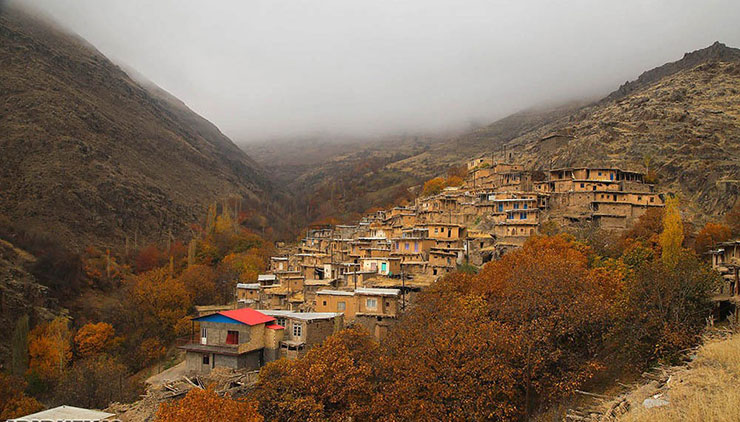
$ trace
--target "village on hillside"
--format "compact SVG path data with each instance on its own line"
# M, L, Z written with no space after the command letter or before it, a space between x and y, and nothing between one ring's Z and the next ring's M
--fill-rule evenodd
M441 188L434 194L420 197L411 204L378 211L364 217L356 224L312 227L298 245L280 247L278 255L271 257L269 272L258 276L254 282L237 284L233 304L197 307L199 335L195 331L187 343L180 346L186 353L186 370L203 374L218 366L236 369L255 369L279 357L297 358L332 334L351 324L362 325L381 342L396 319L413 303L416 294L442 277L464 265L480 266L522 245L530 236L537 235L545 224L571 226L586 223L610 230L626 230L651 207L664 207L666 198L647 180L645 173L605 167L582 167L554 169L536 174L519 165L497 160L491 154L471 160L466 164L467 176L460 186Z

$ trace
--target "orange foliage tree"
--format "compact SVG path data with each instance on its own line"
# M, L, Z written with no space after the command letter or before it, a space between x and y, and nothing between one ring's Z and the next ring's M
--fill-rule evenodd
M179 275L178 279L192 296L194 305L202 305L213 304L220 301L220 296L217 283L217 273L212 267L204 265L195 265L186 269Z
M142 273L159 267L165 264L167 260L167 256L155 245L148 245L140 250L135 257L135 268L137 273Z
M161 268L140 274L133 278L129 291L130 304L135 312L134 323L145 331L149 337L155 337L163 339L172 339L174 335L174 328L178 321L186 316L192 305L192 297L180 279L171 279L168 268Z
M242 399L236 400L226 397L220 397L211 389L202 390L196 387L188 392L184 398L178 401L170 403L162 403L157 412L155 422L209 422L213 421L248 422L263 422L263 417L256 411L256 403Z
M446 180L440 177L436 177L425 182L422 189L422 196L429 196L434 195L442 191L446 186Z
M40 411L44 407L35 398L26 396L24 390L26 387L26 383L22 378L9 375L0 372L0 420L3 420L15 418Z
M30 332L28 337L29 363L29 372L35 374L42 380L46 382L54 382L59 379L72 356L71 338L72 336L67 319L60 316L49 322L38 325Z
M102 321L97 323L89 323L80 328L74 338L77 353L82 357L88 357L107 352L113 346L115 338L115 329L109 324Z
M385 368L392 368L386 378L394 381L385 387L381 396L386 409L393 409L399 419L414 418L418 415L427 420L460 420L515 419L525 416L530 410L570 393L599 370L600 339L607 330L611 316L609 307L605 306L605 298L620 287L623 275L618 267L589 267L589 249L562 236L531 238L524 247L488 264L477 275L453 274L423 293L406 321L394 331L388 343Z
M312 348L303 359L297 360L280 359L267 365L261 370L259 380L254 396L259 405L260 413L269 420L324 421L370 420L374 387L374 366L378 359L378 343L365 331L358 328L349 328L330 337L320 346Z
M695 244L695 251L700 254L707 252L716 244L728 240L732 235L730 227L726 225L719 223L708 222L699 232L696 237Z

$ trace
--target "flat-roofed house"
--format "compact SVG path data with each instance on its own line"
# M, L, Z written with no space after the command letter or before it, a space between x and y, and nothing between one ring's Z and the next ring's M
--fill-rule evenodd
M297 312L277 310L265 310L265 314L275 317L278 325L285 327L285 334L280 344L280 356L292 359L298 359L314 346L320 344L328 337L344 328L344 321L343 314L339 312Z
M333 312L342 313L344 316L344 321L348 323L353 321L355 316L356 310L354 295L355 295L353 291L327 289L316 291L316 303L315 308L316 312Z
M237 307L247 307L255 309L258 309L260 305L260 295L261 285L258 283L237 283L236 288Z
M198 323L199 329L198 341L179 347L186 351L186 367L188 371L198 373L209 373L213 368L220 367L235 369L258 369L267 362L277 359L279 351L279 343L282 339L284 334L284 327L277 325L275 318L250 308L244 308L219 312L209 315L193 318L193 322Z
M367 328L377 339L382 340L386 335L391 325L395 323L400 312L399 305L400 290L391 288L357 288L354 292L354 296L356 305L355 322Z

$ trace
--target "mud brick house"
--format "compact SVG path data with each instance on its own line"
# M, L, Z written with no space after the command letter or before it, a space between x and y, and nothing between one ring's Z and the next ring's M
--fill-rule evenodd
M344 318L342 313L334 312L296 312L276 310L267 310L262 312L276 319L278 325L285 327L285 334L280 343L280 356L290 359L296 359L302 356L313 347L321 343L328 337L344 328Z
M284 327L277 324L275 318L249 308L239 309L219 312L209 315L193 318L193 323L198 325L198 333L193 333L192 340L198 340L180 347L186 354L186 367L188 371L198 373L208 373L216 367L224 367L234 369L258 369L266 363L277 359L279 355L279 344L284 335Z

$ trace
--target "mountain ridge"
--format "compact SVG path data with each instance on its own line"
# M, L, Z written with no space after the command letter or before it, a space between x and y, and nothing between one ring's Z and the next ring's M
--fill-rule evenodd
M51 233L75 250L91 245L121 248L128 242L140 244L186 233L189 224L200 221L210 203L231 197L245 198L256 209L279 209L273 198L273 186L259 166L211 123L161 89L142 85L85 41L15 7L5 5L0 10L0 57L4 58L0 76L0 146L5 157L0 176L0 213L27 229Z

